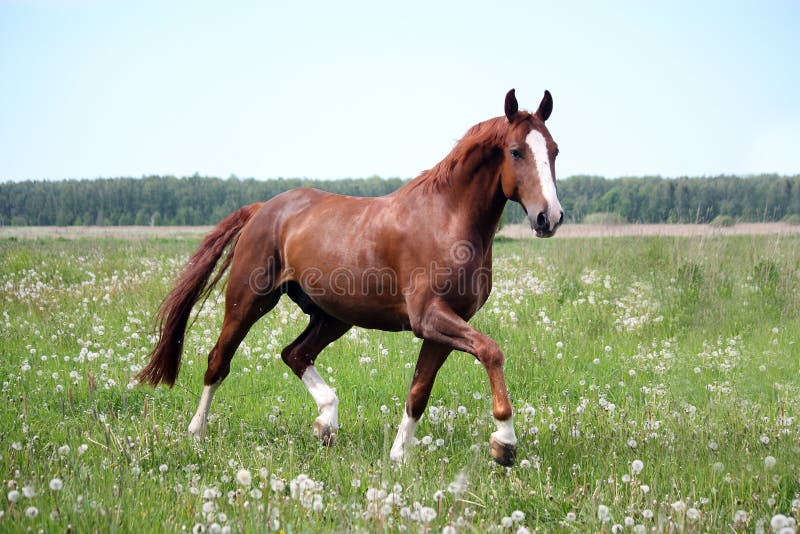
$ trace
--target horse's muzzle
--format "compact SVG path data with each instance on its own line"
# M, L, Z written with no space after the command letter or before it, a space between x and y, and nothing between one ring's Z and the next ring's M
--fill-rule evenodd
M533 217L529 217L531 226L537 237L543 238L552 237L555 233L558 227L562 224L564 217L563 211L559 211L559 216L557 221L553 221L547 212L542 211L538 213L535 219Z

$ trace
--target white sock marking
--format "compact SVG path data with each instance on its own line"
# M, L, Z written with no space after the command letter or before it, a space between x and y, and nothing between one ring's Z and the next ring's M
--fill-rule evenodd
M405 460L408 451L413 444L415 430L419 420L416 420L410 417L404 409L402 419L397 434L390 452L390 459L394 462L399 463Z
M301 380L308 390L314 399L318 407L319 413L318 421L329 426L335 431L338 427L338 399L333 391L325 382L318 373L313 365L306 368L302 376Z
M513 417L510 417L508 420L502 421L495 419L495 423L498 430L490 435L498 442L507 445L516 445L517 441L513 424Z
M204 387L197 410L190 423L188 430L189 433L199 438L203 438L205 434L206 422L207 418L215 391L219 387L219 383L205 386Z
M535 159L537 171L538 172L542 195L548 206L548 217L550 221L551 228L558 222L561 216L562 208L558 199L545 138L540 132L534 129L526 136L526 141L530 147Z

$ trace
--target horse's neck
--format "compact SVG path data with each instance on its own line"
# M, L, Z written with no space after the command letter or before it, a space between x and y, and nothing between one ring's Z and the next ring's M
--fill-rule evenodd
M433 199L447 214L449 227L455 231L459 238L474 241L486 251L490 247L496 231L507 199L502 192L500 181L500 168L503 160L502 151L488 147L480 149L455 169L449 185L428 194L439 197Z

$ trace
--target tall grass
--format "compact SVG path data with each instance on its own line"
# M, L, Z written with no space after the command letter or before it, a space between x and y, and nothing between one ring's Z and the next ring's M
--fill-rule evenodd
M471 356L455 352L440 372L410 460L400 468L391 465L388 456L420 343L410 334L353 330L322 353L316 366L339 395L341 431L336 445L325 449L311 433L316 407L305 389L277 356L305 325L305 316L287 300L255 326L234 358L231 374L216 394L205 442L197 442L184 435L200 394L206 356L217 337L223 297L214 295L187 335L183 369L175 388L153 390L128 384L152 348L151 317L196 240L7 241L0 243L4 336L0 351L0 465L5 483L0 491L0 530L91 531L399 531L609 531L613 528L702 532L769 530L776 515L796 516L800 507L800 435L798 426L800 347L800 237L635 238L507 241L496 245L494 293L472 324L498 340L506 355L506 372L520 444L517 466L507 470L490 461L486 444L493 428L487 375ZM61 480L63 488L50 489L52 479Z

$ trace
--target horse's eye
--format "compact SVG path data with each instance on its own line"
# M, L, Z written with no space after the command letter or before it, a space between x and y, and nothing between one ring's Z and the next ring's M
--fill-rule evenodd
M511 156L516 160L518 160L522 159L522 154L520 150L516 149L511 149L510 152Z

